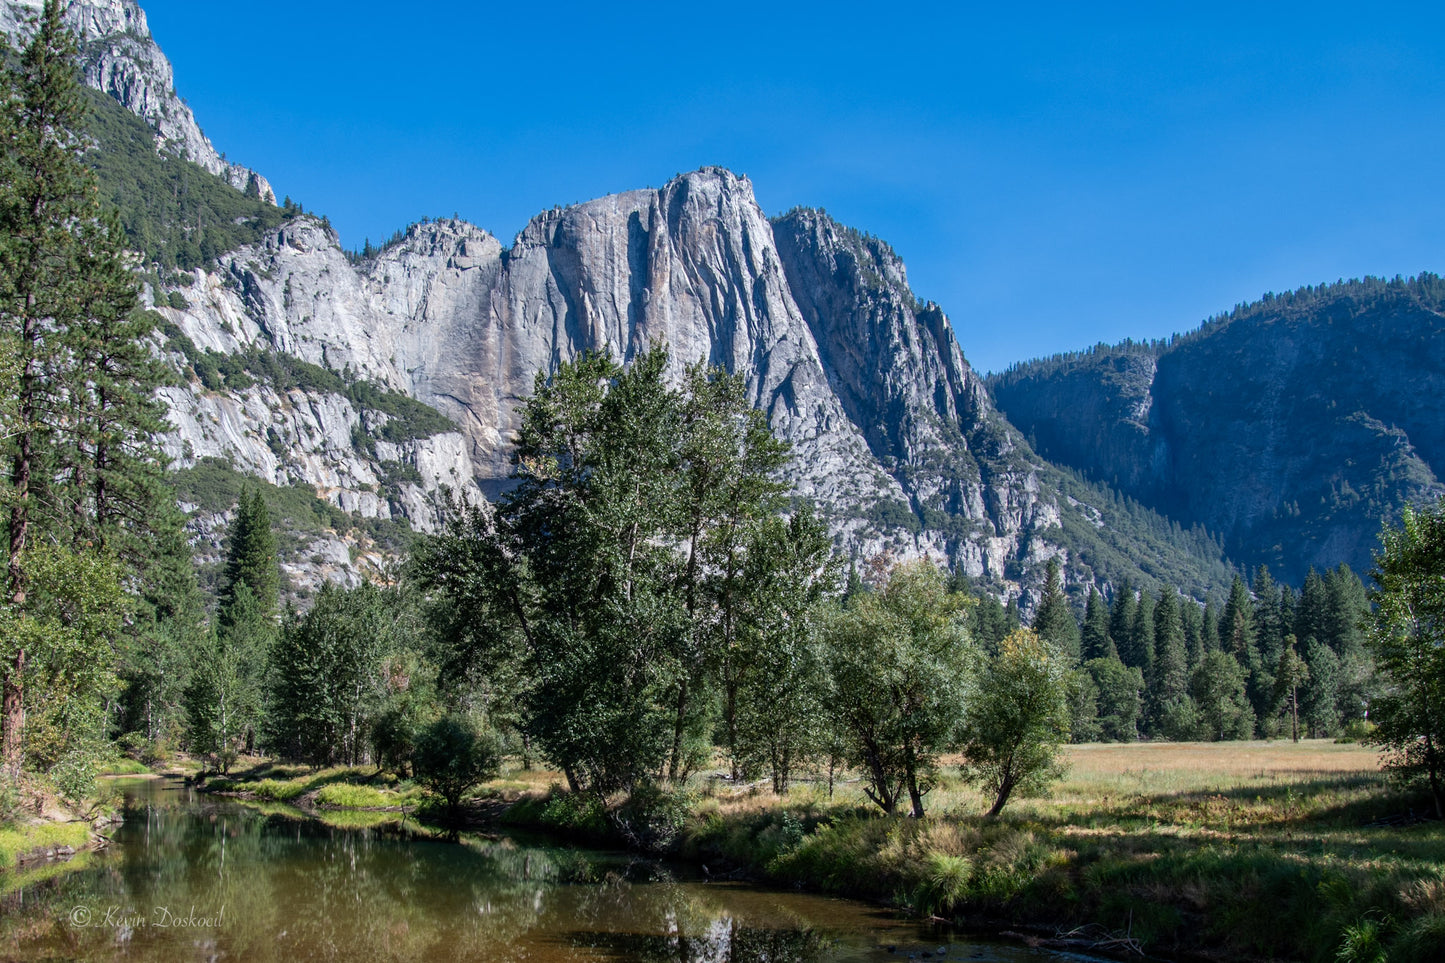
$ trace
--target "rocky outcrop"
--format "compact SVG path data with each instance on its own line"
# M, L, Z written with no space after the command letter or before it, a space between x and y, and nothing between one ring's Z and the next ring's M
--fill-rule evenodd
M264 177L247 168L225 161L200 129L191 110L175 91L172 66L150 35L145 13L134 0L71 0L64 19L79 41L85 84L108 95L149 124L156 132L158 149L189 159L242 191L252 191L274 204L275 192ZM13 44L23 44L31 31L30 23L44 8L44 0L0 0L0 31L10 35Z

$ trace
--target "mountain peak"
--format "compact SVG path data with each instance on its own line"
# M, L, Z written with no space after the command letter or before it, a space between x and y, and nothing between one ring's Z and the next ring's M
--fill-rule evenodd
M64 22L78 37L85 84L109 96L144 121L156 132L157 149L192 161L242 191L254 187L268 202L276 203L276 194L266 179L251 169L226 161L201 130L193 114L176 93L172 66L151 36L145 13L134 0L73 0L65 9ZM0 0L0 31L10 36L13 45L23 45L30 37L34 20L43 10L44 0Z

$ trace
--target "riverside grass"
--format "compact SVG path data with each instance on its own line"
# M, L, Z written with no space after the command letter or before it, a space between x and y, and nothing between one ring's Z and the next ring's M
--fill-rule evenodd
M1301 960L1371 958L1351 950L1351 935L1371 931L1392 962L1445 960L1445 824L1426 822L1406 827L1370 826L1381 819L1424 808L1425 799L1392 790L1378 771L1378 755L1368 748L1317 741L1293 743L1142 744L1068 747L1069 772L1047 799L1018 800L993 822L981 818L987 802L944 772L924 820L889 819L873 814L848 790L833 797L808 788L785 799L717 797L699 802L684 846L698 858L726 859L775 881L881 900L962 923L1025 924L1066 932L1080 927L1136 941L1148 953L1180 956L1203 953L1219 958Z
M554 772L513 770L476 790L481 799L511 801L502 822L554 831L593 845L637 841L618 825L646 823L657 848L707 864L715 875L729 868L779 884L880 901L981 929L1027 926L1046 936L1086 928L1092 935L1131 940L1151 955L1242 960L1365 960L1379 947L1391 963L1445 960L1445 824L1370 825L1426 806L1426 799L1392 789L1378 770L1378 753L1357 745L1307 741L1191 744L1147 743L1065 747L1068 772L1045 799L1016 799L996 821L983 818L988 802L957 777L956 760L945 760L923 820L884 817L866 801L856 780L844 779L830 797L823 782L803 782L781 800L759 787L736 792L706 778L660 795L651 809L630 802L574 797L558 789ZM392 781L369 770L309 770L270 766L214 788L250 789L256 797L297 799L309 793L369 801L392 794Z
M1376 752L1356 745L1309 741L1293 743L1141 744L1067 747L1068 773L1045 799L1016 799L996 821L983 818L988 802L944 766L924 820L884 817L867 803L855 781L842 782L831 798L821 783L802 784L781 800L762 790L735 792L696 782L683 792L688 812L672 836L671 851L706 864L714 874L730 868L780 884L883 902L981 929L1029 926L1046 937L1075 931L1132 942L1151 955L1239 960L1371 960L1370 946L1383 947L1391 962L1445 960L1445 825L1436 822L1396 828L1369 824L1423 807L1425 799L1391 789L1379 772ZM574 836L606 832L613 820L596 805L555 790L547 796L528 795L503 818L512 823L554 829Z

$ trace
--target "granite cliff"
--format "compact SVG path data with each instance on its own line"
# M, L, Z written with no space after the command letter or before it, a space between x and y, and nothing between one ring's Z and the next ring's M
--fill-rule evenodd
M348 517L434 530L449 492L474 500L505 487L519 408L541 373L587 350L605 350L626 361L651 343L667 343L676 367L702 359L744 376L752 399L795 452L790 481L825 512L846 555L930 555L1029 605L1047 558L1064 556L1073 583L1163 579L1200 593L1227 577L1217 545L1176 537L1168 522L1042 461L995 409L982 381L968 365L944 311L913 296L903 264L885 244L805 209L769 221L746 178L718 167L676 176L660 189L628 192L538 214L507 246L481 228L456 220L417 223L365 258L344 252L326 221L289 208L225 251L143 269L149 300L164 322L161 346L181 376L165 394L174 426L165 447L183 473L230 471L315 495ZM258 177L222 162L173 91L170 69L132 0L78 0L66 16L82 38L87 82L151 126L159 156L188 157L239 190L271 192ZM338 559L368 556L367 539L337 532L338 541L298 541L296 571L317 558L326 578L357 575ZM10 3L0 28L24 33L17 16L40 2ZM197 530L216 531L218 498L204 520L197 495Z

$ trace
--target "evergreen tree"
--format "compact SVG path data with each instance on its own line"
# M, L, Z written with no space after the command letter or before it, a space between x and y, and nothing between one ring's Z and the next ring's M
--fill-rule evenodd
M1298 742L1300 737L1299 719L1300 715L1300 689L1307 683L1309 676L1308 667L1305 661L1296 651L1296 641L1293 635L1286 636L1275 674L1276 703L1282 705L1290 718L1292 741ZM1310 644L1315 644L1312 638Z
M1074 663L1078 662L1080 641L1078 625L1070 609L1063 590L1061 569L1057 558L1051 558L1048 564L1045 586L1031 627L1045 642L1066 656Z
M1114 643L1109 634L1109 616L1105 602L1095 587L1091 586L1086 605L1084 622L1081 631L1081 656L1086 661L1098 658L1106 658L1117 657L1117 651Z
M1201 642L1202 654L1222 650L1222 646L1220 634L1220 616L1218 607L1212 596L1206 603L1203 614L1201 628Z
M1312 566L1308 573L1302 589L1293 626L1289 630L1299 640L1328 641L1329 595L1325 580Z
M1342 723L1363 719L1367 708L1379 693L1379 685L1371 654L1365 646L1365 627L1371 617L1371 608L1365 588L1357 575L1343 564L1325 577L1328 599L1323 643L1329 646L1338 658L1335 679L1336 707Z
M1140 669L1146 679L1151 678L1154 650L1153 601L1147 592L1141 592L1138 601L1133 610L1133 620L1126 637L1128 641L1120 647L1120 655L1125 664Z
M1285 636L1293 632L1294 628L1288 618L1288 613L1282 610L1282 600L1287 599L1287 588L1276 584L1267 567L1261 567L1256 574L1253 590L1255 619L1255 638L1262 663L1269 666L1276 665L1284 646Z
M1197 709L1203 737L1215 741L1251 738L1255 726L1254 713L1246 692L1244 672L1236 660L1224 652L1209 652L1194 673L1191 682L1192 695Z
M276 539L271 526L269 511L259 490L249 485L243 485L233 520L228 530L226 543L227 559L224 567L220 617L223 624L228 621L239 589L243 584L250 590L252 601L263 617L274 619L278 611L280 578Z
M227 551L223 592L212 632L201 641L193 657L191 678L185 694L191 750L210 755L224 773L243 752L254 749L257 735L263 724L264 671L277 631L279 571L275 537L271 529L269 514L260 492L246 484L242 489L226 539Z
M1335 734L1339 727L1338 695L1341 682L1340 660L1332 648L1322 643L1307 641L1304 652L1307 677L1300 695L1300 711L1308 734L1313 737L1327 737Z
M1110 610L1109 634L1122 660L1130 638L1135 614L1135 595L1134 590L1126 578L1114 595Z
M988 654L996 653L999 646L1006 637L1019 626L1017 619L1017 609L1011 605L1007 608L989 593L979 596L970 616L971 635L982 650ZM966 587L960 587L955 591L965 591Z
M1181 600L1181 620L1183 624L1188 669L1190 673L1201 663L1205 651L1203 622L1204 618L1203 611L1195 604L1187 600Z
M1195 727L1194 707L1189 696L1189 671L1179 600L1174 590L1166 588L1161 591L1158 603L1153 612L1154 632L1154 655L1148 676L1151 731L1175 740L1192 738Z
M139 545L120 536L133 526L145 526L157 504L159 410L150 394L160 378L145 341L152 321L136 312L137 286L124 258L122 236L113 217L100 207L94 176L83 160L84 95L79 82L74 39L62 24L63 6L58 0L46 0L30 43L18 58L5 55L0 95L0 332L14 349L16 369L13 416L4 452L11 481L6 597L13 617L27 618L28 550L42 538L84 551L117 550L125 556ZM12 777L19 777L25 724L24 666L31 649L21 644L8 652L0 683L4 705L3 762Z

